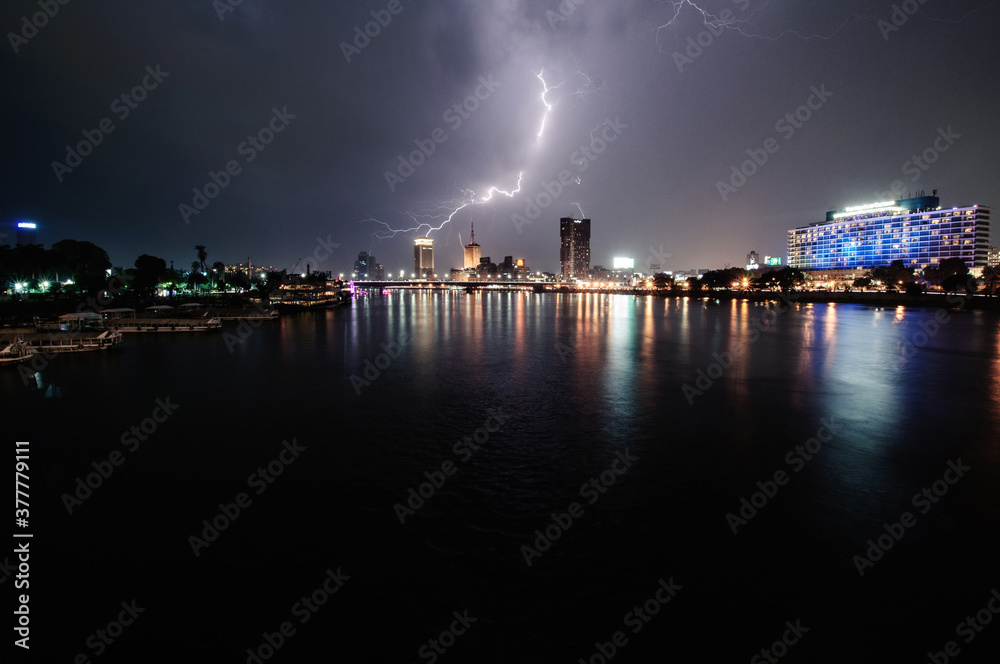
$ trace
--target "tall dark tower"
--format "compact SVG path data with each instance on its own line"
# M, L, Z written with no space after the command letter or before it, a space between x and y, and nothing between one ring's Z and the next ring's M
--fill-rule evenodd
M591 219L560 218L560 259L562 276L564 281L570 281L574 279L589 279L590 261L590 249Z

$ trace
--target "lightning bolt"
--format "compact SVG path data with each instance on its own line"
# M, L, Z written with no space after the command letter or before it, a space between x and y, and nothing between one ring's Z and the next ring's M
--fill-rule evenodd
M403 213L413 221L415 225L408 228L395 229L385 222L372 217L361 221L378 223L385 226L386 231L376 231L375 236L379 239L387 239L401 233L419 232L426 228L426 235L440 230L450 223L458 212L471 206L483 205L489 202L496 193L512 198L520 192L523 175L523 170L518 176L516 186L508 192L492 185L483 196L479 197L471 189L461 189L463 196L445 203L436 205L430 209Z
M557 89L561 84L551 87L547 85L543 77L544 69L537 74L537 78L541 81L543 87L543 91L541 95L542 102L546 109L543 115L540 128L537 137L537 141L540 142L544 131L547 118L554 106L546 100L546 96L550 90Z
M383 226L372 235L379 240L392 238L399 234L421 232L426 235L441 230L454 219L459 212L471 207L488 204L498 193L511 199L520 193L524 172L520 170L515 187L507 191L495 185L489 187L483 195L477 195L473 190L459 188L460 195L450 200L433 204L430 208L416 211L403 211L402 214L410 218L413 224L405 228L395 228L385 221L372 217L360 221L369 222ZM536 141L540 144L549 117L559 102L549 99L549 93L558 89L578 75L582 80L582 84L570 95L581 99L589 95L598 93L603 87L602 83L594 81L581 70L579 64L574 57L577 69L568 79L552 86L546 82L544 68L535 75L541 84L540 102L544 108ZM591 139L594 132L604 127L604 122L591 131ZM580 185L580 179L578 175L575 179L576 184Z

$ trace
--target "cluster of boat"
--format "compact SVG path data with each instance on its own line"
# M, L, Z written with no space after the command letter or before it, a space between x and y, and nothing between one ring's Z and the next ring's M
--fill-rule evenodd
M35 354L82 352L110 350L119 347L123 342L123 333L146 332L193 332L222 330L222 319L260 318L270 319L278 316L277 311L269 310L252 311L236 310L207 311L200 304L192 303L175 308L169 305L156 305L146 308L142 316L137 316L134 309L126 308L106 309L99 312L86 312L63 314L54 321L43 321L37 316L33 319L34 327L14 328L0 331L0 366L14 365L30 361Z
M34 327L0 330L0 366L18 364L30 361L35 354L82 352L114 349L123 343L123 334L220 331L223 320L262 319L278 318L279 311L291 312L324 309L350 302L350 288L328 285L294 285L283 287L272 296L273 305L269 308L245 309L207 309L198 303L181 304L177 307L162 304L146 307L139 316L133 308L115 308L86 312L64 314L54 321L42 321L36 316L33 321Z

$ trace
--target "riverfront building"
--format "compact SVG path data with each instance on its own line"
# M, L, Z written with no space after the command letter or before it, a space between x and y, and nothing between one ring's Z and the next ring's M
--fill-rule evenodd
M572 281L576 279L588 280L590 271L590 243L591 219L560 218L560 261L563 281Z
M823 270L869 268L901 260L906 266L921 269L935 266L946 258L961 258L969 268L984 267L988 262L990 208L979 205L941 209L937 195L851 207L828 212L826 221L788 231L788 266L804 270Z
M433 240L427 237L415 238L414 255L414 271L417 277L424 278L428 278L433 277L434 273Z

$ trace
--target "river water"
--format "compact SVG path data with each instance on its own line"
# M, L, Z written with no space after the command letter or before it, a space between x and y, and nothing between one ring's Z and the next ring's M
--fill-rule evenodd
M83 654L103 662L202 657L217 661L509 662L747 661L771 645L784 662L922 661L954 640L964 662L980 661L1000 640L998 624L956 634L957 623L985 608L1000 580L994 540L1000 515L1000 318L982 312L847 305L726 302L617 295L437 292L360 293L350 308L288 316L253 327L227 323L224 334L131 335L117 351L57 357L32 376L2 372L7 439L31 441L32 646L55 663ZM144 610L134 618L121 608L131 600Z

